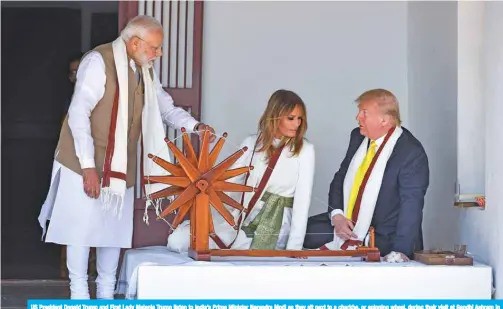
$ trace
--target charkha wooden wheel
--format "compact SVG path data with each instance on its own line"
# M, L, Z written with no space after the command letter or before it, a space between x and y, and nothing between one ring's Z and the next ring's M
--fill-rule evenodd
M149 153L148 157L165 170L169 172L170 176L149 176L144 178L147 183L160 183L170 185L166 188L152 194L151 199L165 198L177 195L171 204L161 213L161 217L167 216L174 211L178 210L171 227L175 228L181 223L185 216L189 213L191 224L191 232L189 254L195 260L211 260L211 256L241 256L274 257L344 256L349 257L360 257L369 262L380 262L380 254L374 243L374 229L370 228L370 243L368 247L363 246L353 250L245 250L223 249L209 249L209 238L215 234L210 207L218 211L225 221L237 231L238 227L232 215L223 204L242 211L244 206L228 196L225 192L253 192L256 188L226 181L231 178L244 174L252 170L252 166L239 167L231 169L232 165L247 151L247 147L238 150L223 160L219 164L215 164L227 137L227 132L217 141L211 152L209 139L211 133L207 131L203 133L200 150L198 156L192 146L188 133L182 128L184 147L183 153L170 139L165 139L167 145L177 160L177 164L170 163L159 157Z
M249 166L233 169L229 168L247 151L247 147L240 149L215 166L215 164L227 137L227 132L221 136L210 152L209 147L210 131L204 131L199 156L195 153L186 130L182 128L183 139L185 151L179 150L173 142L166 138L167 145L178 161L176 165L168 162L159 157L149 154L149 158L172 175L166 176L153 176L145 177L145 181L151 183L162 183L170 186L151 195L152 199L164 198L179 195L161 214L163 218L178 209L171 228L176 228L189 212L191 221L191 249L201 253L208 251L209 243L208 237L214 232L213 221L209 207L214 207L230 225L237 229L234 218L224 205L225 204L239 210L244 210L242 205L223 192L250 192L255 191L253 187L227 182L227 180L245 173L254 168Z

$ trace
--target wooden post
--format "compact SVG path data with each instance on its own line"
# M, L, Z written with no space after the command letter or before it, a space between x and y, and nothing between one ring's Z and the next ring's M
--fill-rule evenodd
M209 222L210 214L209 197L206 191L209 183L204 180L199 180L196 185L200 192L196 197L194 206L191 212L194 213L195 221L191 221L191 227L194 226L193 232L196 233L192 236L194 240L189 250L189 255L196 260L210 260L209 251L209 234L210 226Z

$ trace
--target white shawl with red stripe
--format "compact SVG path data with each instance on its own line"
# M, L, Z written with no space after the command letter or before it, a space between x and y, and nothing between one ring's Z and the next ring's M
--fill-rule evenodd
M358 218L354 226L353 232L358 236L357 240L361 241L368 240L367 236L371 223L382 182L387 163L399 138L404 130L398 125L392 133L378 157L368 179L367 183L363 187L364 191L362 196ZM362 162L367 152L367 147L369 144L369 140L366 136L363 140L351 161L346 174L343 185L344 207L344 216L348 218L348 210L349 198L355 177ZM340 250L345 241L337 235L334 230L334 240L324 245L328 250ZM355 246L349 246L348 249L355 249Z
M123 200L126 189L127 156L128 134L128 75L129 65L125 42L119 37L112 44L116 70L118 76L116 97L112 111L110 130L104 164L100 196L106 209L114 207L115 212L121 216ZM151 161L147 159L149 153L162 158L170 163L169 149L164 142L165 131L158 104L155 87L149 71L151 64L142 66L142 74L144 85L144 105L142 113L142 156L138 158L143 166L143 175L148 176L164 176L170 174ZM145 190L147 197L152 193L168 187L163 184L150 184L146 183Z

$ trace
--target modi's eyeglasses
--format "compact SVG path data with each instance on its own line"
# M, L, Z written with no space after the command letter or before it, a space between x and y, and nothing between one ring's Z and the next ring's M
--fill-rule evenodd
M148 46L152 51L154 53L161 52L162 50L162 45L158 47L153 46L148 42L140 37L137 38L143 42L148 45Z

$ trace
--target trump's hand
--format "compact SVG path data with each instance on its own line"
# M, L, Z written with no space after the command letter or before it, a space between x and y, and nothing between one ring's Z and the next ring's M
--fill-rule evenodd
M353 239L351 238L356 239L358 236L352 231L354 227L354 225L351 220L347 219L347 218L340 214L338 214L333 217L332 218L332 223L334 227L335 232L338 237L344 240Z
M199 134L200 138L202 138L204 131L209 131L210 136L209 137L209 142L211 143L216 139L215 130L210 126L203 123L198 123L200 124L196 125L195 130Z

